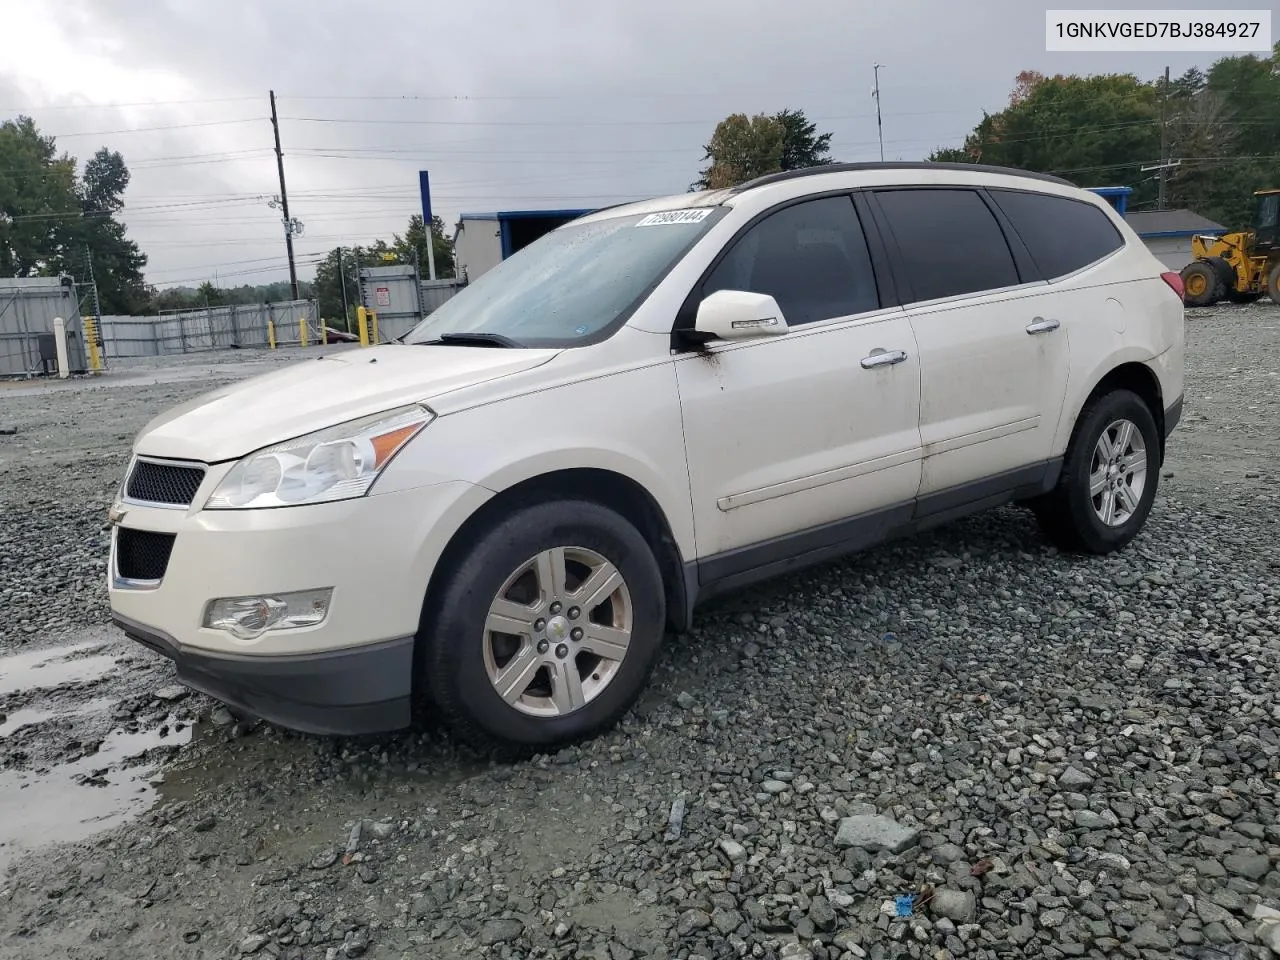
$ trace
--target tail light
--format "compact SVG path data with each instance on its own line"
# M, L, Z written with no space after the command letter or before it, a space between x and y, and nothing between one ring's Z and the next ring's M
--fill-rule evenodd
M1180 273L1171 271L1162 273L1161 277L1174 291L1180 299L1184 297L1184 285Z

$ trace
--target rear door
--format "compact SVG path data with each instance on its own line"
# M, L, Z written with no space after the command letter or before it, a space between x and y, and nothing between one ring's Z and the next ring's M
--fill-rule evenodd
M895 278L910 317L921 360L920 426L923 458L919 511L923 514L1039 481L1051 456L1069 369L1069 351L1059 306L1023 245L1002 228L1002 216L979 188L952 186L876 189L869 195L894 256Z

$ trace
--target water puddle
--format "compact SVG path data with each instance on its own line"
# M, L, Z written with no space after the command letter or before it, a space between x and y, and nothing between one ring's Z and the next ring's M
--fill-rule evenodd
M0 658L0 696L35 689L48 689L68 684L89 682L105 676L117 662L116 655L75 656L75 654L102 647L100 643L82 643L73 645L31 651Z
M131 732L116 729L106 736L97 751L40 772L10 770L0 771L0 874L20 855L47 843L80 841L130 819L155 798L155 786L150 782L158 767L159 757L139 758L156 747L181 747L191 740L192 726L176 731L170 722L155 729Z
M32 708L24 708L7 714L4 722L0 722L0 740L19 731L53 719L66 719L104 712L117 701L109 698L98 698L68 709Z

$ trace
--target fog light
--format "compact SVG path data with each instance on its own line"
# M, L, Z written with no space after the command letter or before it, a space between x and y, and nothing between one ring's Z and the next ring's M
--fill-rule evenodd
M240 639L253 639L268 631L298 628L319 625L326 618L333 588L325 588L298 592L216 599L209 603L204 618L204 627L228 632Z

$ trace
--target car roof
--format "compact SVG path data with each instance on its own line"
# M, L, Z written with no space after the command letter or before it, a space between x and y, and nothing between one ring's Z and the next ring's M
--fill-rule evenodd
M1011 178L1003 185L1010 186L1016 180L1027 184L1039 183L1061 188L1050 192L1084 192L1076 185L1062 177L1016 168L969 163L945 163L925 161L872 161L828 164L766 175L726 189L698 191L650 198L603 208L572 221L574 225L621 216L641 215L677 209L728 205L757 191L782 185L797 186L796 182L811 178L858 174L871 174L866 179L867 186L883 186L891 183L914 184L935 184L939 182L938 174L955 173L964 176L940 178L956 185L986 182L989 186L991 178ZM917 177L883 176L896 172L911 172L921 175Z

